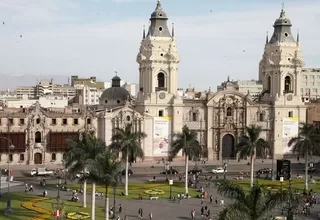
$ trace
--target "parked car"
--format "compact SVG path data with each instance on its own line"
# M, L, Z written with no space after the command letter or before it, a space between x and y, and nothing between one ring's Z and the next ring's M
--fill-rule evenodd
M178 174L178 170L177 170L173 168L169 168L171 169L167 169L159 173L162 174Z
M272 169L270 168L261 168L263 169L259 169L257 172L257 174L272 174Z
M193 169L188 171L188 174L198 174L202 173L202 170L198 168L193 168Z
M221 173L225 173L226 172L227 174L227 170L222 167L219 167L215 169L212 169L212 173L217 174Z
M84 174L84 172L81 172L77 174L74 176L77 178L82 178ZM86 173L87 174L89 174L88 170Z
M32 177L33 176L49 176L54 175L54 171L50 170L46 168L36 168L32 169L30 173Z
M129 176L133 175L133 171L130 169L128 169L128 174ZM124 168L121 172L121 176L122 174L124 177L125 173L125 169Z

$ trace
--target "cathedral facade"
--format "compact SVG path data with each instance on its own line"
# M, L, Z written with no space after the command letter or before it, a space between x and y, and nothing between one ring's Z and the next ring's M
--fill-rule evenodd
M168 17L158 0L155 10L151 13L150 24L148 31L143 30L143 37L136 60L139 65L139 92L136 99L132 99L129 93L119 85L121 80L117 75L112 80L112 87L105 90L100 97L99 104L92 109L79 110L74 112L56 112L42 109L38 104L25 112L21 109L12 113L0 112L1 120L0 135L9 139L13 138L16 149L10 154L6 153L9 145L5 138L1 139L1 163L6 164L9 157L13 163L28 164L41 163L46 164L63 162L63 153L67 147L66 140L72 138L78 138L79 132L89 129L94 129L98 137L107 144L111 144L111 138L115 128L122 128L128 123L132 123L134 131L141 131L146 133L147 137L140 142L145 154L144 161L155 161L168 156L170 152L173 133L182 131L184 124L198 134L198 140L204 151L203 159L224 161L237 159L236 147L240 137L245 133L246 126L254 124L262 127L261 137L270 143L271 149L268 153L268 157L282 158L290 153L290 146L286 145L290 138L298 134L298 123L306 121L307 107L301 98L299 81L304 63L300 50L299 36L294 37L291 31L292 24L283 9L274 24L274 32L271 38L267 37L262 58L259 64L259 79L263 84L263 92L257 97L252 97L248 94L239 93L231 82L225 84L224 90L215 93L210 91L202 92L197 92L189 88L185 93L178 88L178 75L180 59L174 27L168 29Z

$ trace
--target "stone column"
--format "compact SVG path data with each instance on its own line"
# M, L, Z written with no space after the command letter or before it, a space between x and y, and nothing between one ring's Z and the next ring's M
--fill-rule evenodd
M214 145L213 138L213 128L212 130L213 122L213 108L212 106L208 106L207 119L207 141L208 155L208 159L209 161L213 161L214 157L213 152L214 148L213 150Z

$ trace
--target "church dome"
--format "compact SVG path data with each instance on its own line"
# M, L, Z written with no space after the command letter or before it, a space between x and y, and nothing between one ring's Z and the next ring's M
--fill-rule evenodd
M287 18L284 10L282 10L280 14L280 17L277 19L276 20L274 24L274 27L279 26L292 26L291 20Z
M130 93L124 88L120 87L121 78L117 76L116 76L112 78L112 86L104 91L101 95L100 98L100 104L112 107L119 106L125 104L125 102L130 100Z

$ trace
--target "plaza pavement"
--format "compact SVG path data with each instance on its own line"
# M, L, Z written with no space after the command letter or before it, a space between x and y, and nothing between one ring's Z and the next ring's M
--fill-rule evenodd
M116 198L116 210L121 203L124 211L120 214L116 214L123 218L126 215L128 215L130 220L140 219L137 216L139 208L142 208L144 212L144 218L142 219L147 219L149 212L152 212L154 220L169 220L190 219L190 213L192 209L196 210L197 216L196 220L201 220L200 211L201 207L207 205L211 212L213 219L217 214L222 207L214 203L210 204L208 200L205 200L203 205L201 205L201 200L194 198L182 200L181 204L177 201L170 201L169 199L153 200L129 200L118 198ZM307 218L300 217L299 219L317 220L317 212L320 212L320 206L315 206L317 207L311 209L311 215ZM213 195L214 201L217 197L218 201L223 198L217 194L216 188L211 183L212 187L210 188L206 188L205 191L207 191L209 195ZM34 188L34 192L27 192L29 193L40 196L45 189L38 184L33 184ZM73 192L60 191L61 199L66 200L70 200ZM46 189L49 197L57 197L57 190L50 188ZM96 197L96 205L104 207L104 199L100 197ZM16 186L12 187L12 191L19 192L24 192L24 186ZM91 201L91 196L88 192L87 200L88 206ZM165 179L165 175L158 178L160 182ZM204 185L203 176L200 180L200 185ZM56 180L47 180L50 181L48 184L54 184ZM113 199L111 196L110 201L110 206L113 206ZM82 195L79 194L80 199L79 203L82 203ZM137 181L135 179L131 179L132 183ZM179 192L172 192L175 196ZM228 199L225 199L225 203L228 204ZM280 215L280 211L278 209L277 213Z

